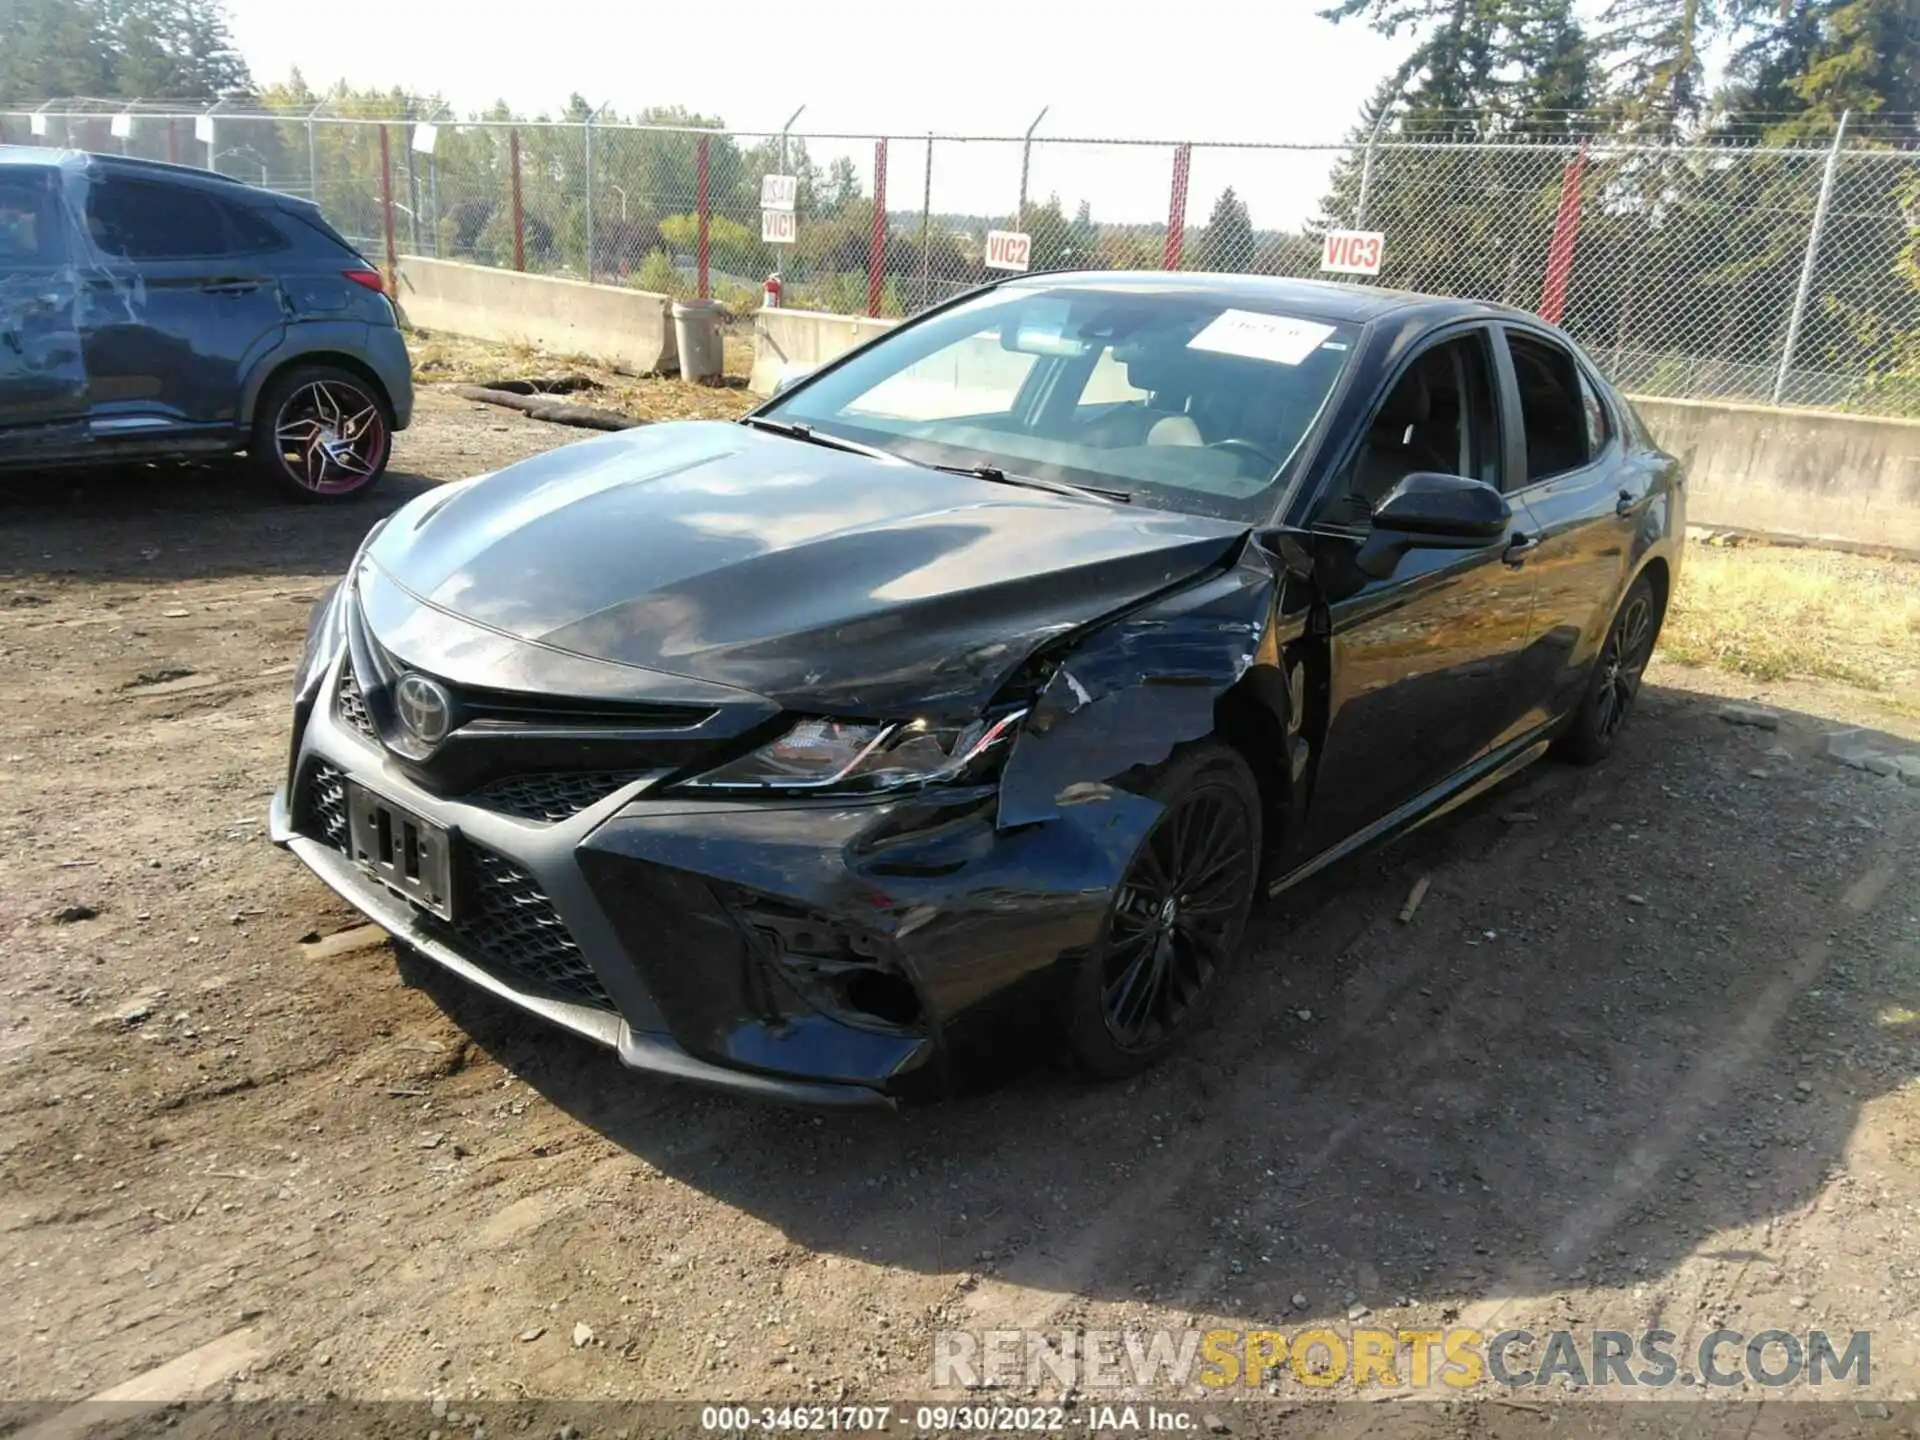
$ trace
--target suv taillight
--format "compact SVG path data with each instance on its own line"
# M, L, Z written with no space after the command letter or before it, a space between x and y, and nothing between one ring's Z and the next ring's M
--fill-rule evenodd
M384 293L385 288L383 278L379 271L369 268L357 268L341 272L345 278L377 293Z

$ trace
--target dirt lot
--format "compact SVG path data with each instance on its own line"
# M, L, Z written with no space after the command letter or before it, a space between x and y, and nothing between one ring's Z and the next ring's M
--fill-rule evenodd
M0 1075L1 1403L80 1400L192 1353L149 1391L403 1400L425 1434L430 1402L556 1397L888 1399L925 1395L934 1326L1161 1327L1371 1323L1676 1330L1682 1355L1711 1328L1873 1331L1872 1398L1920 1396L1920 790L1819 757L1835 719L1915 734L1913 713L1886 691L1661 663L1617 757L1597 770L1539 766L1495 795L1288 897L1255 926L1238 994L1203 1045L1130 1086L1094 1089L1040 1069L982 1100L903 1117L802 1117L627 1076L610 1058L398 957L264 834L266 800L282 766L286 695L309 604L380 510L429 485L579 436L428 391L381 499L341 512L269 504L231 474L13 482L0 491ZM1788 712L1777 732L1731 725L1715 714L1723 695L1759 696ZM1395 916L1419 876L1432 885L1411 924Z

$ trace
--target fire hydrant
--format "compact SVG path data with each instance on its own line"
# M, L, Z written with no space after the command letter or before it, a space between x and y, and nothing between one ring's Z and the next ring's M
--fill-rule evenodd
M781 307L782 283L777 270L766 278L763 289L763 309L777 309Z

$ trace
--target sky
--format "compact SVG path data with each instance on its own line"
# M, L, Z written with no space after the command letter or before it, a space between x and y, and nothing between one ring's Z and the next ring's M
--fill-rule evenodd
M336 81L442 95L463 113L502 99L525 113L558 110L575 91L622 114L670 104L722 118L734 129L776 131L804 104L793 133L890 134L888 204L894 212L916 208L926 192L926 133L1017 137L1046 109L1036 135L1335 146L1354 123L1363 100L1407 49L1350 21L1337 27L1319 18L1314 0L1183 0L1153 6L1120 0L968 0L936 6L917 0L751 0L671 6L650 0L573 0L509 8L452 0L327 0L322 23L311 0L229 0L233 36L259 82L283 79L296 65L316 89ZM1103 221L1166 219L1171 149L1035 144L1027 189L1036 201L1057 190L1068 209L1084 198ZM1194 152L1188 216L1199 224L1227 183L1248 201L1255 226L1295 226L1314 211L1335 153L1331 150L1212 151ZM935 212L1012 212L1019 196L1019 145L945 142L934 146L931 204ZM871 174L873 144L809 139L809 156L822 165L844 152Z

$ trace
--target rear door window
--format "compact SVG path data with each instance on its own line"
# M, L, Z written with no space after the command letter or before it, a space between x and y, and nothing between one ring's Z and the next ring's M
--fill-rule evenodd
M224 214L233 239L233 249L238 253L259 254L288 248L289 241L270 220L252 207L223 202L218 206Z
M87 227L95 245L105 254L131 261L159 261L209 257L230 253L231 245L218 202L190 188L114 177L95 181L89 186L86 208Z
M47 172L37 169L0 170L0 275L10 270L35 269L59 265L65 256L53 186Z
M1602 443L1605 429L1595 432L1578 364L1566 349L1544 338L1522 330L1505 330L1518 387L1526 447L1527 472L1523 484L1533 484L1586 466L1597 453L1596 433Z

